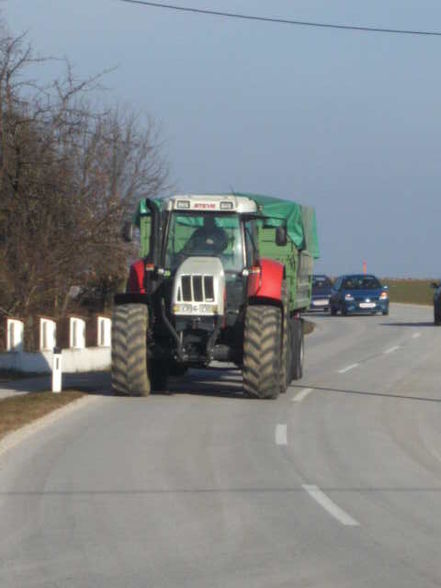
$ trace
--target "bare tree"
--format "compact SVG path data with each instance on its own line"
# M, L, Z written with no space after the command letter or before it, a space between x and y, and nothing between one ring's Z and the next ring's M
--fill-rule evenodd
M69 291L73 285L104 284L106 288L120 280L126 273L127 246L119 239L121 223L133 209L135 201L142 196L155 195L164 187L167 175L159 144L159 135L152 120L143 125L132 115L123 115L116 109L101 111L93 106L88 94L97 88L99 76L85 80L76 80L68 63L64 77L42 88L29 74L33 66L45 64L35 57L23 37L12 37L4 33L0 40L0 310L5 314L19 314L25 316L37 312L64 313L69 301Z

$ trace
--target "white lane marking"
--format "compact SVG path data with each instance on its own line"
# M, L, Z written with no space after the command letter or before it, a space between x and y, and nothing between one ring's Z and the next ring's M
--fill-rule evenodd
M394 346L384 351L383 354L389 354L394 352L400 348L399 344L398 346Z
M305 388L297 393L292 399L293 402L300 402L304 400L313 390L310 388Z
M359 366L359 363L354 363L356 364L352 364L340 370L338 370L338 373L343 374Z
M275 441L277 445L287 445L287 425L285 424L279 424L276 426L275 435Z
M349 526L359 526L359 523L337 505L322 491L316 485L302 485L303 489L321 506L332 516L339 521L342 525Z
M417 332L413 334L412 337L414 339L418 338L422 335L421 334L420 332Z

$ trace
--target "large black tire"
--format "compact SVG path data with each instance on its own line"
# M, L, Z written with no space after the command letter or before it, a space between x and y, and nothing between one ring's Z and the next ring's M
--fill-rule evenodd
M332 305L330 307L330 312L331 316L336 316L337 314L337 308Z
M293 319L288 319L288 348L287 371L287 385L288 387L294 377L295 358L294 355L295 341L295 337L293 323Z
M115 394L129 396L148 396L151 390L147 366L147 341L148 319L148 308L142 304L125 304L114 307L112 323L112 387Z
M438 309L434 304L434 325L436 326L440 326L441 324L441 309Z
M282 352L281 329L282 315L280 307L266 305L248 306L245 319L243 361L243 383L246 393L251 396L261 398L276 398L280 392L281 382L281 358Z
M304 331L303 320L298 318L291 319L293 336L292 359L292 380L300 380L303 376L304 348Z

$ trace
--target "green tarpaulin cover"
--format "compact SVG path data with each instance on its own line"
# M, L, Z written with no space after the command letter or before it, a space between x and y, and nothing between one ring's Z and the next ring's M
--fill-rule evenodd
M314 208L301 205L293 201L263 195L248 193L235 193L236 196L245 196L254 200L261 209L262 215L268 218L267 224L274 226L286 224L287 231L290 238L299 250L306 250L315 258L319 258L319 250L315 212Z

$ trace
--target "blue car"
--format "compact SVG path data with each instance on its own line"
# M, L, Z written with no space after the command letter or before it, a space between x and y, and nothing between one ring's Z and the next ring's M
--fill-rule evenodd
M389 302L388 287L381 284L377 277L373 275L361 274L349 274L338 277L335 281L331 294L330 303L330 309L331 315L335 316L339 311L342 315L355 314L372 314L381 313L384 315L389 315Z
M332 286L332 281L328 276L320 274L314 274L312 278L312 292L310 308L311 311L329 311L329 303L331 294Z

